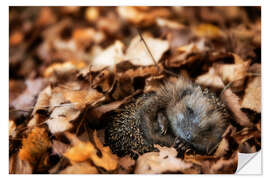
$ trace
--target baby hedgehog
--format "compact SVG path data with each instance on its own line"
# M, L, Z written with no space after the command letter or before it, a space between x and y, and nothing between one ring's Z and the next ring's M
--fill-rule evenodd
M137 153L141 154L155 150L154 144L171 147L180 139L198 153L210 154L215 150L221 139L224 132L227 128L230 116L225 104L217 97L206 89L202 90L200 86L182 78L179 78L176 83L168 83L160 88L157 92L149 93L145 94L126 105L121 112L115 114L112 119L108 124L105 130L105 143L111 147L112 151L120 156L128 154L133 157Z

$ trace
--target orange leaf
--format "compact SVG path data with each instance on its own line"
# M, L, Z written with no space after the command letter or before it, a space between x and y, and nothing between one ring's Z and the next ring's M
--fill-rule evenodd
M79 162L83 162L87 160L87 159L91 159L96 166L103 167L106 171L111 171L116 169L118 165L118 157L115 155L113 155L109 147L104 147L98 138L95 130L94 135L94 140L97 147L101 151L102 155L101 157L97 155L97 150L94 145L90 142L83 142L76 138L74 135L67 133L67 137L73 141L75 145L75 146L69 149L64 155L66 157L74 164Z
M28 137L23 139L22 144L23 144L22 147L19 152L19 157L21 160L25 160L29 161L31 165L35 165L35 164L42 156L48 149L51 145L48 135L45 129L36 127L37 128L34 128L28 136Z

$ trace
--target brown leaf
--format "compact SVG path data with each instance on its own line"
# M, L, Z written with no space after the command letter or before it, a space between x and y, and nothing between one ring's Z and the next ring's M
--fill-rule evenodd
M196 83L201 85L204 86L208 87L212 87L220 89L224 88L224 85L222 79L218 75L213 67L211 67L208 72L204 74L197 77L195 81Z
M197 36L201 37L212 38L220 38L225 36L225 35L217 26L210 24L201 24L197 26L193 29L193 30Z
M27 80L26 83L26 88L22 94L15 99L12 103L12 105L16 108L14 109L23 110L30 110L26 108L30 108L34 105L35 101L35 98L38 94L43 88L45 86L45 82L43 79L39 78L38 79L32 80Z
M120 16L121 17L127 21L137 25L141 25L145 26L150 25L154 23L156 18L161 17L166 17L170 16L170 14L169 10L164 8L154 9L147 8L135 7L119 6L118 8L117 6L117 11Z
M79 163L75 163L67 167L63 170L58 173L60 174L98 174L98 170L87 162L81 162Z
M97 151L95 147L92 143L88 142L83 142L78 139L73 135L68 133L66 134L68 138L73 140L74 144L74 146L67 151L64 155L66 157L73 163L82 162L86 161L87 159L91 159L96 166L103 167L106 171L111 171L116 169L118 165L118 159L116 155L113 155L109 147L104 147L101 143L97 136L95 130L94 135L94 140L97 147L101 152L102 156L101 157L97 155Z
M47 151L50 146L51 148L51 143L49 139L48 135L45 129L36 127L28 134L27 138L24 138L22 142L22 147L19 152L19 157L21 160L25 160L29 162L32 166L36 166L35 165Z
M87 65L82 61L67 61L69 62L59 63L55 63L48 67L44 72L44 77L48 78L55 74L58 76L70 75L77 71L78 70L83 68Z
M49 106L50 96L51 98L52 93L51 86L47 86L45 89L40 92L36 103L32 113L33 116L38 110L47 110Z
M208 156L200 155L193 155L185 156L185 161L195 164L199 165L201 168L201 173L208 174L234 174L237 168L238 156L238 151L236 151L229 157L231 158L227 159L223 157Z
M43 7L42 6L41 11L37 20L37 24L44 26L52 24L56 22L56 17L51 8L49 7Z
M145 82L146 82L145 88L144 90L145 92L149 92L154 91L159 89L161 85L163 80L164 80L164 75L159 75L161 76L151 76L148 78L147 78Z
M141 40L139 35L132 39L126 52L125 59L125 60L129 60L132 64L137 65L146 66L153 65L155 64L151 56L147 50L144 43ZM142 35L156 62L157 63L165 52L169 49L169 45L168 41L155 38L152 37L148 34L144 34Z
M106 67L107 67L111 70L113 70L114 69L116 64L122 61L123 61L123 56L124 56L123 52L124 48L124 44L120 41L115 41L114 44L113 44L107 48L101 53L94 57L93 61L92 62L92 66L100 70Z
M172 57L166 60L166 66L173 67L179 67L182 65L189 63L191 63L200 58L202 53L208 51L208 48L205 43L205 40L202 39L197 42L193 42L189 44L179 47L176 52L172 55Z
M14 121L9 120L9 136L14 137L16 136L16 123L15 125Z
M224 91L222 98L225 103L226 103L229 108L233 113L235 117L234 120L242 126L252 126L252 124L249 119L244 112L241 111L240 101L238 96L233 93L231 89L228 89Z
M177 152L174 148L162 147L157 145L156 147L158 148L160 152L152 152L146 153L139 157L136 164L135 173L138 174L153 174L169 172L195 173L196 171L197 170L192 170L193 165L192 163L188 163L182 160L183 159L176 158L177 154Z
M128 155L126 156L125 156L119 159L119 164L120 168L118 173L121 174L127 174L131 173L134 167L136 162Z
M70 122L74 120L80 115L81 111L76 109L75 109L73 105L71 104L64 106L56 107L51 114L49 119L46 122L48 126L51 133L54 134L59 132L63 132L72 128L73 126Z
M91 87L97 89L95 88L100 87L102 90L102 92L109 92L107 91L111 90L113 84L114 78L114 74L110 71L107 69L102 70L97 76L93 77L95 78L91 81Z
M25 90L26 86L24 82L25 81L19 80L9 80L9 103L12 104L13 100L14 100Z
M157 18L156 21L157 25L162 27L166 27L174 29L180 30L186 27L184 24L180 24L180 23L176 21L172 21L164 18Z
M33 170L33 169L29 162L25 160L20 160L22 159L18 158L18 154L17 153L15 154L9 158L9 174L32 174Z
M14 46L19 45L22 41L24 37L24 34L20 31L15 31L17 32L13 32L10 37L9 42L10 46Z
M261 112L261 77L257 77L250 79L248 83L247 87L245 90L245 94L242 101L241 106L243 108L247 108L255 111L259 113Z
M55 154L60 155L58 156L63 156L63 154L67 151L68 147L68 145L63 143L62 142L57 140L53 140L52 149L52 153Z
M62 93L65 99L69 101L74 104L76 109L81 109L85 108L85 106L89 104L90 105L95 103L99 101L104 98L103 94L100 93L94 89L93 89L89 88L91 89L77 90L75 91L66 89L62 89Z
M237 62L234 64L216 64L215 67L217 71L221 77L223 81L227 83L230 82L234 82L238 80L244 80L245 76L246 77L250 62L248 61L244 62L238 63Z
M100 14L99 9L96 7L88 7L85 12L85 16L86 20L88 20L90 22L94 22L99 18Z

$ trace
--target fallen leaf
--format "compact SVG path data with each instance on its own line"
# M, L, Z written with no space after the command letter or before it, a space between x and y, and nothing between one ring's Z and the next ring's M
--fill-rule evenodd
M131 173L134 168L136 161L131 158L131 157L127 155L128 156L125 156L119 159L119 165L121 168L118 173L121 174L127 174Z
M195 81L197 84L207 87L212 87L220 89L224 88L224 84L222 80L219 75L218 75L213 67L211 67L208 72L197 77Z
M62 91L61 91L65 99L69 101L75 105L74 107L77 109L81 109L85 108L86 105L91 105L99 101L99 100L104 99L103 96L104 98L103 94L100 93L94 89L88 88L90 89L78 90L74 91L72 90L62 89Z
M225 36L225 35L217 26L210 24L201 24L197 26L196 26L193 31L194 31L197 36L209 38L221 38Z
M13 139L16 135L16 124L13 122L15 121L9 120L9 136L13 137Z
M55 63L48 67L44 72L44 77L48 77L47 78L55 74L61 77L62 76L66 75L70 75L77 71L78 70L83 68L87 65L82 61L67 61L69 62L59 63Z
M41 11L37 20L37 24L44 26L49 25L50 25L56 22L56 17L51 8L49 7L43 7L42 6Z
M97 150L93 144L89 142L83 142L78 139L73 135L68 133L66 134L69 139L73 139L74 146L67 151L64 155L66 157L73 163L83 162L87 160L87 159L91 159L96 166L103 167L106 171L111 171L116 169L118 165L118 159L116 155L113 155L109 147L104 147L101 143L96 135L96 130L94 133L94 140L97 147L100 151L101 152L101 156L97 156Z
M40 92L33 110L32 115L34 115L37 111L42 110L47 110L49 106L49 104L50 98L52 94L51 86L48 86Z
M238 80L244 80L245 76L246 77L250 62L248 61L241 64L216 64L215 67L217 71L221 77L223 81L224 82L228 83L229 82L234 82Z
M94 167L92 166L87 162L81 162L79 163L75 163L67 167L63 170L58 173L60 174L98 174L98 170Z
M174 148L162 147L157 145L156 147L158 148L160 152L153 152L145 153L138 158L137 161L135 171L136 174L157 174L161 173L170 172L195 173L196 171L197 170L192 170L193 164L191 163L184 162L183 160L176 157L177 156L177 152Z
M63 132L72 128L73 126L71 122L72 121L79 117L81 111L74 108L75 107L71 104L72 105L56 107L51 114L49 119L46 122L48 126L51 133L53 134L61 132Z
M166 17L170 16L170 12L165 8L153 9L136 7L120 6L118 8L117 6L117 11L121 18L125 19L127 21L137 25L141 25L146 26L150 25L154 23L156 18L161 17Z
M23 93L16 98L12 103L12 105L16 108L14 109L23 110L29 110L29 108L33 107L35 102L35 98L38 94L44 87L46 83L45 82L43 79L39 78L38 79L32 80L27 80L26 83L26 88Z
M244 112L241 111L240 100L238 96L233 93L231 89L226 89L223 94L222 98L225 103L226 103L229 108L233 113L235 118L234 118L236 122L240 124L242 126L248 126L246 127L252 126L252 124L249 119Z
M33 167L38 163L41 158L47 151L51 146L51 143L47 133L45 129L36 127L28 134L27 138L24 138L22 142L22 147L19 152L19 157L21 160L25 160L29 162Z
M111 70L113 70L116 64L122 61L124 56L123 52L124 48L124 44L123 43L119 41L115 41L114 44L113 44L107 48L101 53L96 56L92 61L91 65L95 67L96 68L100 69L100 70L106 67L107 67Z
M131 41L125 55L125 60L129 60L132 64L144 66L155 65L151 56L147 50L144 43L141 40L139 35L135 37L131 40ZM155 38L152 37L147 34L142 34L143 37L150 51L153 56L157 64L159 60L160 60L163 54L169 49L169 45L168 41Z
M182 65L193 62L201 57L201 53L206 52L208 51L208 47L206 45L204 40L202 39L197 42L193 42L189 44L179 47L178 48L176 52L172 55L172 57L166 60L166 66L173 67L179 67Z
M245 94L242 101L241 106L243 108L247 108L255 111L259 113L261 112L261 77L257 77L250 79L248 83L247 87L245 90Z
M62 143L62 142L57 140L53 140L52 147L52 153L55 154L60 155L58 156L63 156L63 155L67 150L69 146L66 144Z
M18 154L17 153L15 154L9 158L9 174L31 174L33 173L33 169L29 162L25 160L20 160L22 159L18 158Z
M109 147L104 147L97 136L97 132L95 130L94 132L94 140L97 147L100 151L101 151L102 155L101 157L96 156L92 156L92 160L94 161L96 165L104 168L109 171L111 170L115 170L118 166L118 157L112 153Z
M86 20L88 20L90 22L94 22L99 19L100 13L98 7L88 7L85 12L85 16Z
M24 37L24 34L22 32L18 31L14 32L13 32L10 37L9 42L10 46L14 46L19 45L22 41Z

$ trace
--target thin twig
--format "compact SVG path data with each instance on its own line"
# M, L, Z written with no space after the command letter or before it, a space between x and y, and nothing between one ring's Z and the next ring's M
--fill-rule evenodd
M150 55L153 62L157 68L160 75L160 69L158 65L151 52L148 46L141 33L139 29L137 29L137 31L140 37L140 42L141 40L144 44L144 45L146 48L149 54Z
M160 68L157 63L157 62L154 58L147 44L142 35L142 34L138 28L137 31L140 37L140 41L142 41L144 45L147 50L147 51L151 57L152 60L156 67L157 67L159 75L161 72ZM163 70L165 73L178 77L179 77L179 75L166 69L165 70L165 66Z

